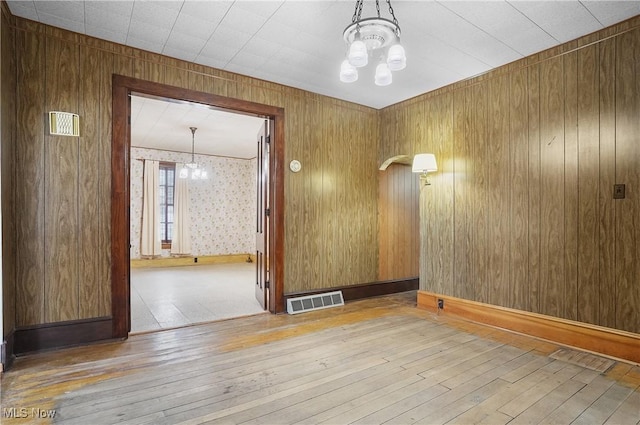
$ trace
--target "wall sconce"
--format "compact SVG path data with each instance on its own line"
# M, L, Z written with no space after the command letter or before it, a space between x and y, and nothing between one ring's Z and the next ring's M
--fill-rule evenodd
M426 186L431 184L428 178L428 173L437 171L437 165L435 157L433 154L425 153L415 155L413 159L412 170L415 173L420 173L420 179L422 183Z

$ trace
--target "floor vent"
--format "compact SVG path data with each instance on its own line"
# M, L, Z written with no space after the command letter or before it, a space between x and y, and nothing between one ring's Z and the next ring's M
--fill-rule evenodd
M335 291L326 293L300 297L287 299L287 312L290 314L296 314L309 311L344 305L343 295L341 291Z
M563 361L582 367L602 373L606 372L610 368L615 364L615 361L610 359L591 354L586 352L578 351L566 348L562 348L549 355L550 358Z

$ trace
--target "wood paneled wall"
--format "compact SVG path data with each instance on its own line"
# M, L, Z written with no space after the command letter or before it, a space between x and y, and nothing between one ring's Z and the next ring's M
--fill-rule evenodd
M11 302L15 297L16 286L15 273L15 234L14 230L15 212L13 205L13 196L15 184L14 175L15 170L14 151L15 123L15 107L16 103L15 92L16 87L15 44L13 28L13 18L9 12L5 2L0 5L0 132L0 164L2 223L2 297L4 304L2 311L3 337L8 336L15 326L15 303Z
M379 216L378 220L379 244L379 269L378 280L383 281L408 278L416 278L419 274L420 247L419 228L419 200L420 188L418 176L411 171L411 166L394 163L384 170L378 171L380 184L378 202Z
M300 173L289 173L285 182L286 218L285 293L298 292L376 281L378 266L377 199L378 182L377 175L377 112L337 101L322 100L322 96L309 93L298 101L291 97L285 104L287 130L286 161L297 159L303 164Z
M640 333L640 16L616 26L502 67L475 79L465 81L382 110L383 134L379 151L379 161L395 152L434 152L440 169L432 178L433 185L421 192L421 288L432 292ZM613 183L626 184L626 199L613 200Z
M111 315L110 237L111 77L116 74L285 108L286 163L293 159L301 160L303 170L297 174L287 173L285 181L285 292L291 292L372 282L377 279L377 167L378 111L295 89L145 52L20 19L15 17L17 76L17 130L15 160L21 165L18 173L30 177L18 180L15 191L16 266L17 270L16 327ZM48 135L46 112L60 110L78 113L81 118L81 138L53 137Z

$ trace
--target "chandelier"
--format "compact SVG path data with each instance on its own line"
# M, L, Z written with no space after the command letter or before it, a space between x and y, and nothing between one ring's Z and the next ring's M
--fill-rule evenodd
M398 71L406 68L406 58L404 49L400 43L400 28L389 0L386 1L391 19L381 18L379 0L375 0L377 12L377 17L361 18L364 0L356 0L355 10L352 19L352 23L343 31L343 38L348 47L347 58L341 63L340 80L347 83L354 82L358 79L358 68L366 66L371 55L372 60L377 61L375 76L375 84L379 86L386 86L392 83L392 71Z
M207 171L200 167L195 161L194 143L195 139L195 131L198 129L195 127L190 127L192 134L192 158L190 163L186 163L181 169L179 173L179 178L185 179L190 178L194 180L204 180L208 178Z

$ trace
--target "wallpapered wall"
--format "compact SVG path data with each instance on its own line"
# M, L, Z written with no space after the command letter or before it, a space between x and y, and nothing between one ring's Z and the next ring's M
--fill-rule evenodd
M195 155L196 162L204 167L209 175L209 179L204 181L190 181L190 204L192 247L192 256L255 253L256 159L249 160L200 155ZM143 162L135 159L141 158L172 162L188 162L192 154L132 147L131 152L131 228L130 232L131 242L131 259L140 259L140 240L142 205ZM163 256L169 256L169 250L163 250Z

